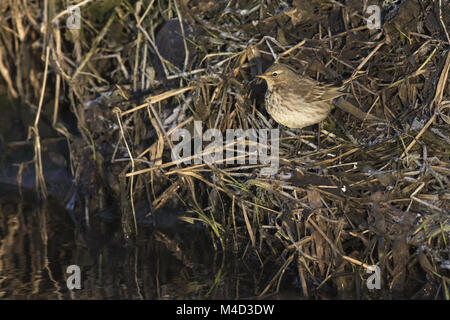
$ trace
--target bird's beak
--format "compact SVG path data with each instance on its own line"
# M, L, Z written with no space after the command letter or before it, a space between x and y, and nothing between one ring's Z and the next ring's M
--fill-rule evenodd
M257 75L256 77L266 80L267 79L267 75L263 74L261 75Z

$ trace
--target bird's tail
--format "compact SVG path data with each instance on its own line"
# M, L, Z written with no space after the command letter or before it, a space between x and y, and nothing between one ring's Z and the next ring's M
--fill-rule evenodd
M384 123L387 121L382 120L382 119L367 113L354 106L354 105L347 101L342 98L344 97L340 97L336 99L335 99L333 103L335 105L340 109L348 113L363 121L369 120L371 121L375 121Z

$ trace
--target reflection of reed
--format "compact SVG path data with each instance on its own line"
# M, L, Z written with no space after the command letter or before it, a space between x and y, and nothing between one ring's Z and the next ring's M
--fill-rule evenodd
M215 258L211 256L214 252L210 246L207 235L199 230L198 226L193 229L179 228L179 220L175 217L168 223L164 220L171 214L160 210L158 224L161 228L155 242L149 233L142 233L138 246L124 248L124 241L113 222L110 226L104 222L100 223L101 228L79 226L74 230L73 223L67 212L52 204L45 203L37 205L19 202L12 198L7 200L0 199L0 298L11 299L144 299L170 299L187 297L202 298L211 285L211 264ZM81 267L81 290L69 290L66 285L66 280L70 274L66 274L67 267L73 263Z
M33 208L28 204L11 200L0 200L0 216L6 220L0 222L0 234L5 234L0 249L0 271L2 275L0 279L0 296L6 298L22 299L37 298L63 299L65 281L62 277L64 273L63 266L58 264L58 260L61 255L59 244L63 244L66 236L54 236L55 230L49 229L50 225L48 219L48 211L53 209L44 204ZM60 229L55 231L59 233Z
M1 288L4 288L7 283L8 277L8 270L14 270L14 255L10 254L13 252L15 245L14 239L16 238L19 228L19 220L17 216L9 216L6 221L1 221L6 223L6 232L3 234L6 234L1 243L0 248L0 275L1 273L0 279L0 298L2 298L7 294ZM3 212L3 208L0 207L0 217L4 218L6 216Z

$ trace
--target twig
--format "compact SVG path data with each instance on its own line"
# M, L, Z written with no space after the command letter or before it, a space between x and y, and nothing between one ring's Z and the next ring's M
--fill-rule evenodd
M152 104L169 98L176 95L181 94L194 88L194 86L185 87L185 88L169 90L163 93L155 96L151 96L147 98L146 99L148 103ZM141 105L140 105L126 111L121 112L120 116L123 116L127 114L132 113L143 108L145 108L149 105L146 103Z

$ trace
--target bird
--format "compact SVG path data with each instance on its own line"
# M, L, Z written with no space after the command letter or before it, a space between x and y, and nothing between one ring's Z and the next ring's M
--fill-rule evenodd
M265 80L268 87L265 96L265 106L267 111L274 120L283 126L295 129L300 129L312 125L317 124L326 119L331 110L331 104L335 103L338 107L347 112L362 120L382 120L374 116L367 114L343 99L335 100L346 94L342 90L345 88L322 83L308 77L299 74L289 66L281 63L275 63L262 74L257 77Z

